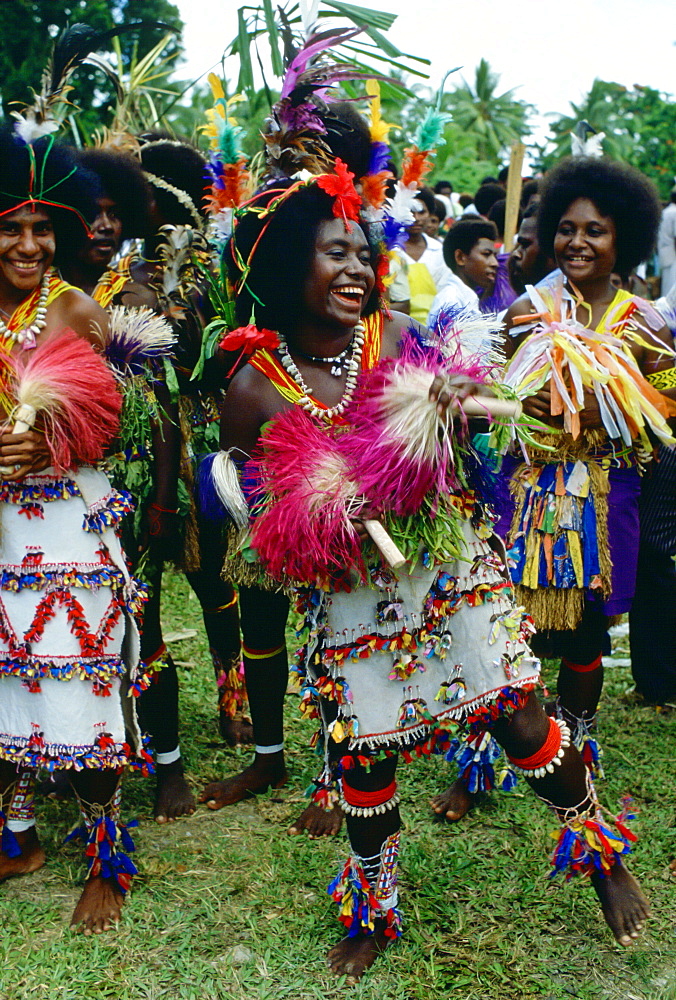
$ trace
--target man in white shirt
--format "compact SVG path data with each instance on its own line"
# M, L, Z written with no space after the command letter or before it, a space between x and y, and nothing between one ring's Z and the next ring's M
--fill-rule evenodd
M408 239L403 248L397 248L397 253L404 264L404 270L408 279L410 307L410 315L422 323L426 323L429 310L437 291L442 288L451 277L451 272L445 263L442 245L439 241L426 235L424 228L434 210L434 196L429 189L422 189L417 195L412 209L415 221L408 229ZM405 300L395 298L397 288L400 284L395 280L390 291L390 301L393 309L400 310L405 304Z
M432 329L442 322L444 313L464 308L480 313L479 291L486 296L492 293L498 266L495 251L497 232L495 225L487 220L477 218L459 219L446 236L443 245L443 257L454 273L435 297L429 312L428 325Z
M665 297L676 283L676 185L671 192L671 200L668 206L664 209L658 235L657 245L661 275L661 295Z

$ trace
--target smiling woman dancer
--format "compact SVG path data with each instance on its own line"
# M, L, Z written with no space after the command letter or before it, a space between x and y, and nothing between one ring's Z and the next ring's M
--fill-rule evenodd
M576 745L584 747L596 712L603 679L601 652L608 619L630 610L635 584L639 535L638 514L639 462L646 460L646 440L634 434L611 438L603 420L603 398L586 388L580 416L580 434L575 440L566 432L555 437L559 458L564 451L569 463L545 463L538 478L520 466L514 476L518 508L511 535L517 563L515 579L543 637L543 651L562 657L558 685L560 711L571 727ZM657 194L650 182L637 171L613 161L577 157L563 162L548 177L543 188L538 222L540 246L553 253L563 276L537 287L545 304L554 303L558 296L569 297L572 318L601 339L610 336L617 339L652 386L674 397L673 341L660 316L646 302L612 285L612 272L628 273L651 253L661 212ZM567 480L566 488L555 488L558 513L575 496L584 521L567 534L579 538L586 578L567 572L576 556L572 548L564 547L562 536L570 528L566 521L559 530L554 522L542 532L526 512L536 479L541 487L547 474ZM528 337L517 317L541 309L533 303L536 293L518 300L507 313L507 354L514 354ZM562 417L552 416L552 389L548 384L524 401L528 413L560 429ZM568 479L574 461L586 462L589 489L585 504L585 485ZM551 535L558 572L546 572L542 560L546 558L545 533ZM539 561L533 547L543 540ZM651 391L644 383L641 391L645 396ZM589 748L590 759L596 756L593 744ZM585 519L594 512L593 524Z
M84 340L98 345L107 325L106 313L87 296L61 280L52 266L86 239L86 218L95 216L95 178L77 168L69 152L49 138L28 145L4 128L0 133L0 324L4 352L10 350L14 365L36 364L58 345L70 344L72 374L68 382L63 360L58 371L71 405L81 412L80 433L69 439L69 451L56 450L48 419L45 434L34 431L14 435L8 429L9 413L2 413L0 508L0 880L36 870L46 859L36 835L31 790L37 768L66 769L82 810L83 825L77 832L87 841L88 877L71 920L89 933L105 931L117 921L135 868L120 848L132 846L119 820L119 789L121 770L137 761L141 740L128 690L138 658L138 636L129 610L138 610L137 599L113 528L129 505L92 466L115 433L121 401L110 371ZM73 388L73 378L86 368L97 399L85 399L87 386Z
M362 575L370 576L371 586L359 582L358 563L343 562L342 581L324 576L324 588L314 589L320 566L307 572L305 596L312 636L305 661L309 692L322 690L320 705L327 748L327 777L338 778L352 854L330 887L348 934L327 956L332 971L358 979L400 931L396 883L400 824L395 775L398 752L425 751L449 740L442 719L464 722L479 743L490 730L537 793L552 805L564 826L555 858L556 870L589 873L614 936L625 946L637 937L647 914L647 901L619 858L628 848L625 839L607 828L578 750L569 745L567 725L548 719L533 692L539 664L529 655L510 595L510 585L497 540L482 540L471 525L483 523L476 497L462 490L447 498L471 559L449 560L429 552L414 569L395 574L373 559ZM268 343L271 329L279 332L279 346L262 348L234 377L225 398L221 441L238 465L264 445L263 473L269 477L285 423L297 429L291 434L300 464L313 436L360 412L349 404L356 392L361 406L374 397L370 390L355 388L357 372L378 374L392 372L401 351L441 356L423 345L424 331L401 314L384 315L375 288L376 257L365 223L356 224L359 199L341 170L340 184L333 175L320 175L311 182L279 183L253 200L241 215L231 245L231 278L237 290L236 311L241 323L253 316ZM290 538L267 527L267 569L303 579L299 564L307 561L307 547L294 538L297 513L278 520L290 526ZM446 382L434 381L429 397L443 418L454 395L480 390L459 369L455 375L446 370ZM417 670L416 656L394 657L388 650L403 649L405 641L430 642L424 665L401 702L401 680ZM451 683L439 627L453 629L453 661L464 665L462 677ZM253 547L263 540L263 522L282 500L269 503L254 525ZM591 852L583 831L604 831ZM511 624L497 630L488 623L497 617ZM290 466L280 451L279 465ZM450 538L440 537L445 553ZM377 636L387 636L387 649Z
M531 450L532 465L517 464L511 479L517 507L510 534L518 599L533 617L538 631L533 647L542 655L561 657L556 712L570 725L574 742L591 768L600 771L599 748L591 735L603 682L602 649L609 620L631 609L637 568L639 464L648 460L656 439L642 433L637 415L646 405L661 434L669 431L660 421L675 409L667 397L676 395L672 342L662 318L644 301L614 286L612 272L628 273L652 252L660 216L660 203L652 184L635 169L609 160L578 157L563 161L545 179L538 219L540 249L554 256L559 269L512 305L506 316L506 353L513 357L507 376L523 396L529 392L525 372L535 388L524 400L524 410L552 427L552 433L537 435L544 448ZM436 811L457 820L473 801L462 781L432 802ZM560 388L573 376L585 389L577 414L562 405ZM546 359L537 345L550 346L550 335L560 338L551 350L565 374L552 383ZM610 350L620 359L605 395ZM543 377L537 382L532 373L540 364Z

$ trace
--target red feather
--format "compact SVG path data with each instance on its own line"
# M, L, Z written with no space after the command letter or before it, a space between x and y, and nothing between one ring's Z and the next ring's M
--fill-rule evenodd
M91 464L101 459L107 446L117 432L122 399L115 380L106 363L87 341L81 338L72 329L65 329L41 343L35 350L23 352L14 358L16 374L15 396L19 404L25 403L34 407L42 419L53 466L58 473L79 464Z

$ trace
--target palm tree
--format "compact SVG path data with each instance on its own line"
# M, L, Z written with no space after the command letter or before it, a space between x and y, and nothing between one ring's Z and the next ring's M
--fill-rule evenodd
M528 118L535 110L532 105L514 98L514 91L510 90L500 94L496 93L500 77L490 67L486 59L482 59L476 69L473 87L465 81L444 99L444 109L452 113L454 123L474 139L478 157L483 160L498 160L508 147L528 132Z

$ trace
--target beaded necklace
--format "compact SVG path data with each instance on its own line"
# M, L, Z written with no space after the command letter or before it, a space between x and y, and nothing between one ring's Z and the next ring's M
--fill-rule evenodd
M36 347L36 336L46 327L47 303L50 287L50 272L48 268L42 279L36 310L36 318L30 325L17 329L11 329L0 317L0 338L10 340L22 345L23 349L30 349ZM17 311L16 309L9 321L10 325Z
M291 357L285 340L280 333L279 338L279 352L282 365L301 391L302 395L298 401L298 405L315 418L320 418L330 422L333 418L342 414L352 398L357 382L357 374L361 366L361 357L365 339L365 326L360 321L355 328L354 336L348 348L335 358L323 358L311 359L326 362L341 362L341 373L343 359L349 351L352 357L346 362L347 376L344 392L339 403L330 408L323 408L316 406L311 396L313 390L307 386L300 371Z

